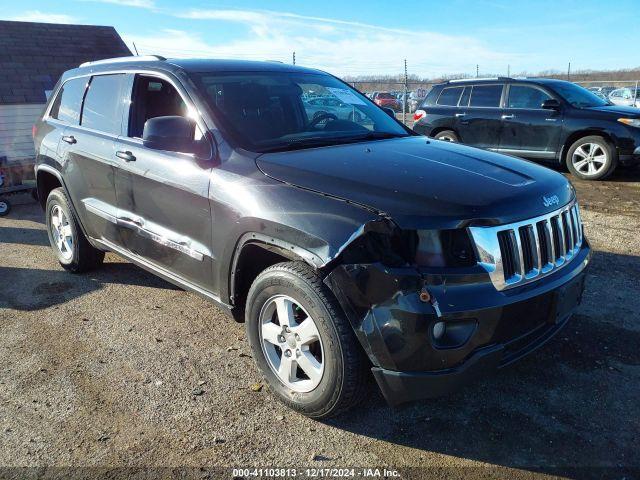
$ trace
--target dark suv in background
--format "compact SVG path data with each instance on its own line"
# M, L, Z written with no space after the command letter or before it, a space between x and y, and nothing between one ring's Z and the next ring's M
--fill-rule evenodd
M592 180L603 179L612 173L618 165L637 165L640 161L640 109L613 105L587 89L567 81L544 79L492 78L490 79L456 80L434 86L414 115L415 124L413 128L416 132L442 140L461 143L539 161L566 164L571 173L583 179Z
M136 57L85 64L64 74L35 129L37 183L51 245L62 267L76 273L99 267L109 250L173 283L203 296L244 322L254 358L273 393L286 404L311 417L331 416L355 404L366 393L367 375L372 371L385 397L392 403L437 396L520 358L548 340L565 325L581 298L590 249L584 236L574 189L562 175L534 164L479 149L432 140L416 134L341 80L321 71L277 63ZM348 119L329 112L320 115L304 100L312 93L348 104L357 114Z

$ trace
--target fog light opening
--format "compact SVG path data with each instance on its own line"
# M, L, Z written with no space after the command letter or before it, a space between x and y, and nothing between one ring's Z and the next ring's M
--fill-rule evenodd
M433 326L432 333L435 340L437 340L441 339L444 335L446 331L446 326L444 322L436 322Z

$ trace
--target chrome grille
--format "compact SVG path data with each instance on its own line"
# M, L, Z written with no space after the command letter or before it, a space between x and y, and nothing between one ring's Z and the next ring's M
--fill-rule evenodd
M567 264L582 247L582 225L577 203L573 202L565 207L545 215L519 222L492 227L471 227L470 231L476 247L480 264L487 270L493 283L498 290L502 290L525 284L543 277Z

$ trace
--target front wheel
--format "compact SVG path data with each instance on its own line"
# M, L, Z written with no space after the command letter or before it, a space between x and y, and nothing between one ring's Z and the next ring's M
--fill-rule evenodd
M299 412L312 418L324 418L337 415L355 405L363 397L368 377L366 359L348 322L332 294L315 271L309 266L301 262L288 262L275 265L263 271L253 283L247 297L246 316L246 329L254 358L272 392L282 403Z
M614 146L602 137L598 136L588 136L580 139L573 143L567 152L566 160L566 164L570 172L574 175L582 179L589 180L600 180L605 178L611 174L615 169L617 165L617 153Z
M67 270L76 273L84 272L96 268L102 264L104 257L104 252L96 249L88 242L71 210L65 193L62 188L55 188L49 194L46 204L46 222L49 240L52 247L58 258L60 265Z

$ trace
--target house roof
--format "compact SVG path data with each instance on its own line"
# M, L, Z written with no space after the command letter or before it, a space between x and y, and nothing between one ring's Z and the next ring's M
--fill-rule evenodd
M56 24L29 22L0 21L0 104L45 103L45 90L51 90L64 71L75 67L84 62L113 57L128 56L131 52L113 27L104 26Z

